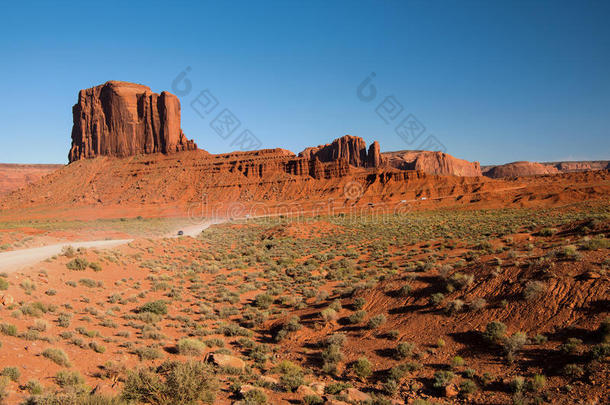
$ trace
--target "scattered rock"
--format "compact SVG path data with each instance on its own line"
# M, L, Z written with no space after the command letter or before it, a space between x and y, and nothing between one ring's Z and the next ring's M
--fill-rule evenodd
M297 388L296 393L300 395L302 397L304 397L312 395L317 395L319 394L315 391L309 386L305 385L302 385Z
M454 384L447 384L449 385L445 386L445 396L449 398L457 396L459 392L457 386Z
M325 384L320 382L314 382L310 384L309 385L309 386L315 393L319 395L323 395L325 391Z
M345 391L347 401L350 402L357 402L355 403L361 402L370 401L371 397L367 394L355 388L347 388Z
M214 353L210 355L210 361L220 367L228 367L238 369L243 371L245 367L245 362L241 359L237 357L225 354L218 353Z

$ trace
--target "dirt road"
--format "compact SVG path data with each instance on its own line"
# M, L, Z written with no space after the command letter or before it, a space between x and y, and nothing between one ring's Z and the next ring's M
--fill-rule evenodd
M104 240L76 242L67 242L40 247L17 250L0 253L0 272L7 272L19 270L19 269L39 263L55 255L60 254L64 246L71 246L74 248L94 248L99 249L110 248L129 243L134 239L116 239L114 240ZM184 236L188 236L195 237L210 226L224 221L218 221L203 222L199 224L191 224L181 228ZM178 229L170 235L166 237L178 237Z

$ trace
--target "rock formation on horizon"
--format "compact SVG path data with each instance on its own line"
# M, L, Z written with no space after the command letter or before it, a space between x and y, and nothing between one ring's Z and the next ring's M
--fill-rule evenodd
M552 174L556 174L560 172L556 167L536 162L522 161L518 161L488 168L483 174L488 177L493 178L508 178L539 175Z
M158 153L171 153L180 151L197 149L197 145L186 138L180 127L180 102L176 96L164 91L160 95L151 91L149 87L143 85L119 81L109 81L104 84L80 91L77 104L73 107L72 145L69 154L69 162L100 156L124 157L139 154Z
M451 155L442 152L432 151L404 150L405 151L387 152L382 154L388 165L401 170L421 170L428 174L461 176L468 177L482 176L481 168L479 162L470 162L462 159L456 158Z
M379 143L376 141L371 144L367 152L366 142L362 138L350 135L346 135L334 140L331 144L321 145L314 147L309 147L300 152L298 156L311 160L317 159L321 162L329 162L341 159L345 159L349 165L357 167L380 167L383 161L380 151Z

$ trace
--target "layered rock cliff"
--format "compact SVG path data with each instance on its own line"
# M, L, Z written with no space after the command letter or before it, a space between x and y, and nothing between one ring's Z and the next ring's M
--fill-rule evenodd
M73 107L72 145L69 154L69 162L99 156L109 156L122 157L159 152L166 153L197 149L196 144L186 138L180 127L180 102L176 96L167 92L153 93L148 86L120 81L110 81L101 85L80 91L77 104Z
M493 178L508 178L539 175L550 174L556 174L560 172L556 167L535 162L523 161L519 161L491 167L483 173L485 176Z
M482 175L479 162L471 162L461 159L456 158L448 154L442 152L426 151L416 151L404 150L406 151L387 152L382 154L388 166L403 170L420 170L429 174L474 177Z
M383 160L380 151L379 143L376 141L369 147L368 152L365 141L362 138L349 135L344 136L335 140L330 144L322 145L307 148L299 153L299 157L303 157L310 160L318 160L321 162L329 162L344 159L349 165L357 167L377 167L381 166Z

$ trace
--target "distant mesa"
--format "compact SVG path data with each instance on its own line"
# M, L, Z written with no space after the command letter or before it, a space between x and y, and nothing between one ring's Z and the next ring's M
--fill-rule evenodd
M69 162L100 156L125 157L138 154L165 153L197 149L197 145L186 138L180 127L180 102L176 96L164 91L160 95L151 91L149 87L143 85L119 81L109 81L104 84L80 91L77 104L73 107L72 145L69 154Z
M518 161L488 168L483 174L488 177L493 178L508 178L528 176L551 174L556 174L560 172L556 167L536 162L522 161Z
M482 175L481 168L479 162L471 162L461 159L456 158L444 152L432 151L402 150L404 151L386 152L382 154L388 165L395 168L403 170L419 170L429 174L442 175L450 175L466 177L474 177Z

